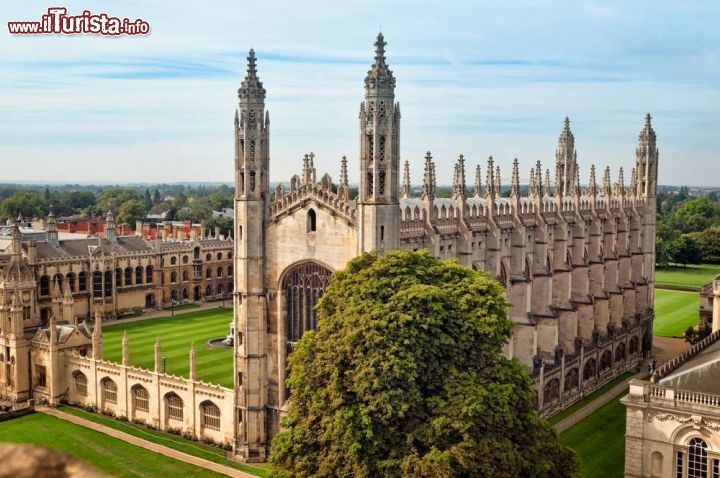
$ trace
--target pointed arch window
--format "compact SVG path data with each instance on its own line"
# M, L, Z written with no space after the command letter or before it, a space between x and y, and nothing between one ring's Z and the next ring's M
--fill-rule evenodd
M315 232L317 229L317 223L316 213L313 208L308 211L307 218L307 232Z
M286 338L290 351L306 330L314 330L317 325L317 315L315 306L329 284L332 272L320 264L312 263L305 263L297 266L286 276L283 286L286 296L287 307L286 312Z
M386 136L382 135L379 138L379 147L378 156L380 161L383 161L385 158L385 137Z
M202 403L200 407L201 415L201 423L203 428L214 430L220 430L220 419L221 415L220 410L215 404L209 401L207 401Z

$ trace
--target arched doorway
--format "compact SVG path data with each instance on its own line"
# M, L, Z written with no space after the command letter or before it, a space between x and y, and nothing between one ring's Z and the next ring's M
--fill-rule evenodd
M155 308L156 304L155 299L155 295L151 293L146 295L145 300L145 308L147 309L151 308Z
M193 300L195 301L199 301L201 300L200 287L195 285L193 295Z
M315 306L329 284L332 272L329 268L315 262L304 262L293 267L285 275L281 289L285 292L286 306L285 334L289 353L305 331L317 329L317 315Z

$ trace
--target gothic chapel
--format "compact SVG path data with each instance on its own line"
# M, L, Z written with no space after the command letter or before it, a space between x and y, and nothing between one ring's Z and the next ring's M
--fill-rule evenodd
M289 189L281 184L270 191L270 119L265 107L266 91L258 77L255 53L249 50L247 74L238 91L239 105L235 115L235 365L236 454L246 461L263 461L286 404L286 358L304 331L317 327L314 307L335 271L362 252L428 248L435 258L454 258L467 267L483 270L504 285L516 328L505 352L523 363L535 379L538 411L547 415L575 401L628 369L633 369L652 344L655 217L658 152L649 114L640 134L635 163L626 186L622 167L612 179L610 169L591 168L587 185L581 188L573 133L566 117L556 150L554 176L538 162L531 170L529 184L520 188L518 159L513 162L509 196L500 183L500 170L491 156L483 170L476 165L472 188L466 184L466 159L460 154L455 165L452 198L436 198L435 163L429 151L424 160L422 195L413 197L407 160L400 170L400 107L395 98L396 80L386 62L384 37L379 34L375 43L375 59L365 79L365 97L359 108L360 171L358 196L350 199L347 159L341 158L339 182L327 174L317 177L312 154L304 156L301 175L290 178Z

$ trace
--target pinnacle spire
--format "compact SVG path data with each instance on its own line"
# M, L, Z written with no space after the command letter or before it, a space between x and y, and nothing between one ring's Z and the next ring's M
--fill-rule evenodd
M529 191L529 195L536 196L538 193L538 187L536 175L534 166L530 171L530 177L528 189Z
M519 196L519 165L518 160L516 157L513 162L512 176L511 185L511 196Z
M434 199L435 191L435 185L434 181L435 177L434 172L434 164L432 161L431 151L427 151L425 159L425 164L423 184L423 198L427 198Z
M453 188L453 197L464 197L465 195L466 184L465 167L464 157L461 153L455 166L455 174Z
M264 101L266 92L262 84L257 75L256 59L254 49L250 49L247 59L247 74L238 91L238 95L241 103L245 102L246 103L263 103Z
M595 196L597 195L596 169L594 164L592 165L591 165L589 189L590 195L594 197Z
M347 164L347 160L346 156L343 156L341 160L341 164L340 183L346 186L348 185L348 177Z
M488 157L486 176L486 196L493 198L497 195L497 191L495 189L494 165L492 155Z
M374 63L368 73L365 80L366 94L372 94L385 93L394 96L395 79L386 62L385 53L385 47L388 43L384 41L383 33L379 33L374 44L375 46L375 52Z
M564 124L563 129L559 137L556 152L556 194L567 196L572 194L576 175L577 163L577 156L574 143L574 136L570 128L570 119L566 116L564 120Z
M603 194L607 199L611 194L610 168L606 167L603 178L603 182L602 187Z
M550 172L549 168L545 170L545 177L544 194L549 196L550 194Z
M412 197L411 185L410 182L409 161L405 159L403 171L403 175L402 198L408 198Z
M480 164L476 165L475 178L474 193L474 197L479 198L481 195L482 182L481 177L481 169Z

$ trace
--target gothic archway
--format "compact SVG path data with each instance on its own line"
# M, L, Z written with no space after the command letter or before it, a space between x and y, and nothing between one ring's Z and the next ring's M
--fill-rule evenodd
M292 351L292 348L306 330L314 330L317 326L317 315L315 306L329 284L332 272L329 268L316 262L304 262L291 267L285 274L282 283L282 289L285 293L286 303L286 339L288 346L288 353Z

